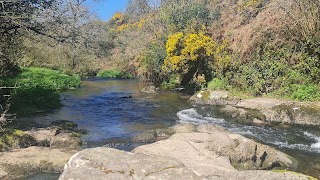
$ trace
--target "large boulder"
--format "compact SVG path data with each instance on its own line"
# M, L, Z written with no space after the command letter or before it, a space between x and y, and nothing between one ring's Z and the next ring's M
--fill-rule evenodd
M63 174L60 176L59 180L67 180L71 179L84 180L93 179L97 180L114 179L124 180L137 179L165 179L169 180L184 179L201 179L199 175L196 174L191 170L185 167L183 163L171 157L155 156L156 155L150 156L142 154L136 154L132 153L109 148L95 148L91 149L88 149L81 151L73 156L65 166Z
M308 177L306 176L288 172L284 173L278 173L266 171L252 171L255 170L261 170L293 168L294 164L294 160L287 155L271 147L255 142L240 135L230 133L217 126L209 125L201 125L196 128L198 132L184 133L179 133L175 134L168 139L151 144L142 146L136 148L131 152L157 156L168 156L179 160L184 163L184 165L204 177L210 177L213 179L255 179L263 177L265 179L288 179L289 176L292 179L308 179ZM252 170L250 171L242 171L244 170Z

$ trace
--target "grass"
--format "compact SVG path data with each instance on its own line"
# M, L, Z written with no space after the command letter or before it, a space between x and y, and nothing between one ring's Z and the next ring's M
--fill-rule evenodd
M71 76L61 73L57 71L44 68L23 68L21 73L13 77L7 78L4 80L5 86L12 86L16 87L11 93L11 111L20 115L28 115L37 112L47 111L61 107L60 98L58 92L64 90L75 88L80 86L81 82L80 77L75 75Z
M47 69L45 68L23 68L21 73L18 75L14 77L9 78L5 80L5 83L10 86L15 86L23 88L34 87L42 87L45 89L51 89L56 91L59 90L65 90L75 88L80 86L81 82L80 77L76 75L70 76L59 72L59 71Z
M133 78L133 75L132 75L128 73L122 72L115 70L106 70L98 72L97 77L112 78L122 79L126 79Z

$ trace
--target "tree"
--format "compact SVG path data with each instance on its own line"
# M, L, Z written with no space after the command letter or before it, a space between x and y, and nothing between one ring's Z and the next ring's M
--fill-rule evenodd
M126 12L127 13L131 16L134 17L138 17L142 15L144 15L151 11L151 7L149 5L147 0L129 0L127 5Z
M17 61L21 58L22 52L22 36L29 31L43 33L43 27L41 21L40 16L43 12L54 4L54 0L23 0L19 1L15 0L2 0L0 3L0 78L11 74L17 71Z
M8 101L8 97L4 87L2 79L7 76L11 75L18 72L18 68L17 61L22 57L23 51L23 47L22 43L24 35L31 32L44 33L43 29L43 25L40 18L43 13L54 4L54 0L5 0L1 0L0 3L0 126L6 123L8 109L9 111L10 104Z

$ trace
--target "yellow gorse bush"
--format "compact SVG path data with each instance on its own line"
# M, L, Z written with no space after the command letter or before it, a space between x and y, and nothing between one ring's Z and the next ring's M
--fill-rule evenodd
M123 25L118 26L117 31L131 30L134 29L140 29L144 26L145 22L145 20L143 19L141 19L137 22L125 24L121 24Z
M214 54L214 50L216 47L216 43L210 37L205 35L205 34L201 32L199 33L195 33L186 35L184 39L184 45L185 45L181 52L181 55L193 61L195 61L199 59L200 58L208 58L213 56Z
M168 36L168 40L166 44L166 49L168 57L171 57L176 55L177 54L180 47L180 42L183 36L183 33L181 32L179 32Z
M179 32L168 36L168 39L166 45L167 56L164 62L164 66L167 67L169 64L175 70L180 70L189 61L201 61L199 60L209 61L217 70L221 70L226 68L230 65L231 59L231 55L227 51L229 42L225 41L221 43L217 43L210 37L203 32L189 34L185 35L181 32Z
M112 16L111 20L114 22L115 26L114 28L111 28L111 31L119 32L127 30L140 29L145 25L146 20L144 18L140 18L139 21L135 22L127 22L127 20L125 19L129 18L124 15L124 14L117 12Z
M114 14L111 19L114 21L122 20L123 18L123 14L118 12Z

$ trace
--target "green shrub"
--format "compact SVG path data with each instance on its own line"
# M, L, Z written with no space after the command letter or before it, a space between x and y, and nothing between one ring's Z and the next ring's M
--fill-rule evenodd
M126 79L133 78L133 75L123 72L122 72L115 70L106 70L98 72L97 77L112 78Z
M221 79L215 78L213 80L209 82L207 88L213 90L223 90L227 88L227 85L225 81Z
M161 87L162 90L173 90L176 86L176 75L172 75L169 80L170 81L164 81L162 82L160 87Z
M294 92L291 94L291 98L296 100L305 101L315 101L320 100L320 86L319 86L312 84L304 84L300 85L293 85Z

